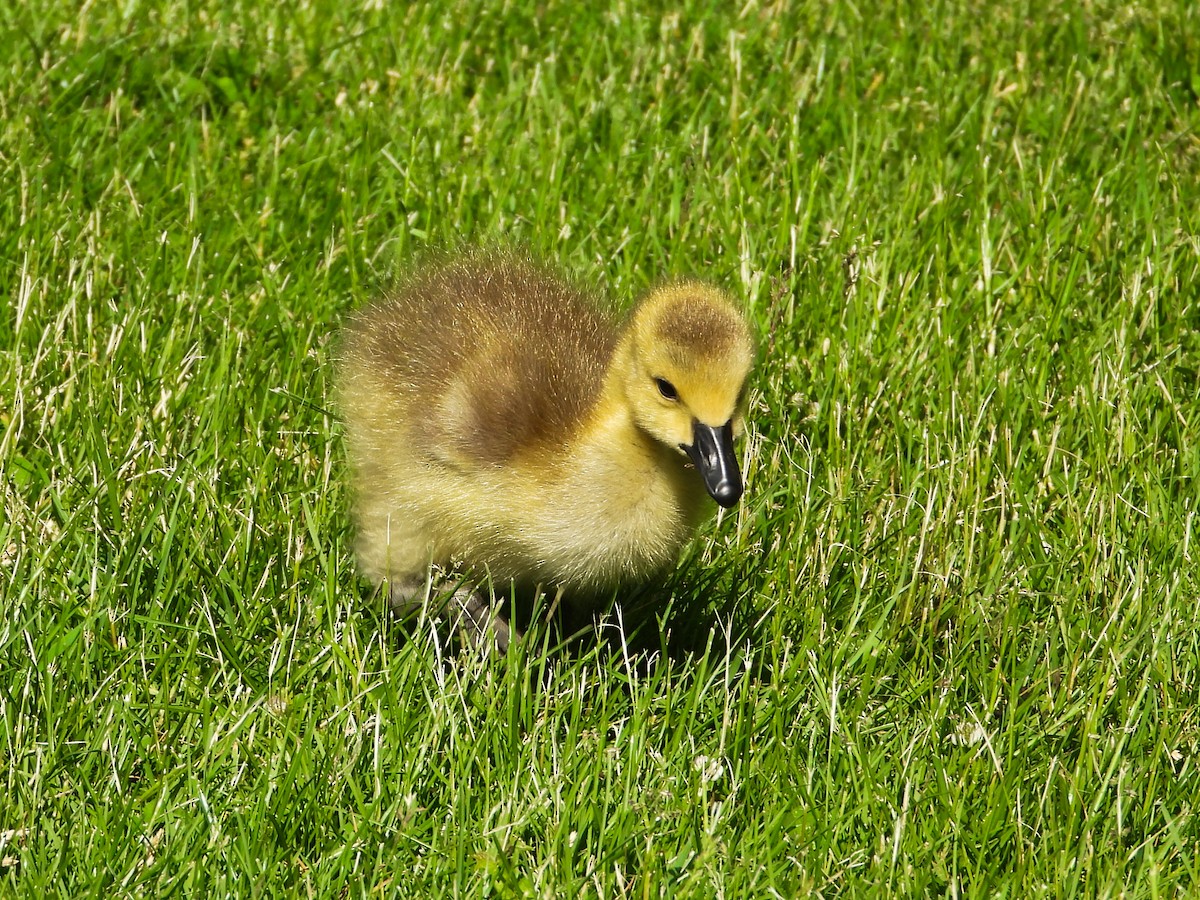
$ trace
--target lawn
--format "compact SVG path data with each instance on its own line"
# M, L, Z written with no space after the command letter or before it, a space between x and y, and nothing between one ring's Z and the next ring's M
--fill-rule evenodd
M1191 2L944 2L931 4L618 2L603 10L551 0L428 4L34 0L0 6L0 897L435 896L760 897L835 896L1167 897L1200 893L1200 6ZM460 655L428 621L407 627L354 575L343 450L331 389L338 322L424 252L477 243L527 247L625 306L664 276L701 275L743 297L760 336L742 503L703 530L675 572L567 651L540 625L503 659Z

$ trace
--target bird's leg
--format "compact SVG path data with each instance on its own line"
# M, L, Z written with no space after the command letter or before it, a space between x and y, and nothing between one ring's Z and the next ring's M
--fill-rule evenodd
M498 654L505 654L511 639L521 639L521 632L510 625L506 618L489 603L480 590L463 587L455 591L450 604L451 615L455 617L455 624L473 647L485 647L490 644Z
M420 611L423 606L426 593L426 581L421 578L393 579L386 583L387 596L388 602L393 611L399 615L405 617L413 616Z
M453 627L461 632L472 647L480 647L491 643L499 654L504 654L512 638L521 639L520 631L510 626L506 618L490 604L481 589L460 586L451 595L443 610ZM389 605L400 615L410 616L420 611L424 603L428 584L424 579L412 578L390 582L388 590Z

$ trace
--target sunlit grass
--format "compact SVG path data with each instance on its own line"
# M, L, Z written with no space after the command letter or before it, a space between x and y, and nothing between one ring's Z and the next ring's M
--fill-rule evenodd
M1200 19L1192 4L948 4L876 11L840 2L716 8L505 3L352 8L343 4L66 4L42 0L0 12L0 283L9 302L0 326L0 893L22 895L802 896L806 895L1169 896L1197 891L1200 641L1197 510ZM353 574L339 429L329 399L331 344L341 317L424 249L497 241L527 246L624 302L668 274L701 274L744 296L761 335L745 501L702 535L634 635L618 619L566 654L539 628L506 659L461 659L427 623L406 630Z

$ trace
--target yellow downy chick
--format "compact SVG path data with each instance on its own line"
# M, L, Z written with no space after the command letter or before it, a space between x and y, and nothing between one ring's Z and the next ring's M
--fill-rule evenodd
M728 508L744 490L732 443L743 427L745 381L753 360L753 341L744 317L721 291L698 282L677 282L651 291L621 326L562 278L519 256L479 253L428 269L358 313L346 328L338 388L354 478L357 558L361 573L377 584L386 581L395 606L420 607L431 565L506 585L560 590L576 608L589 608L623 585L637 584L670 566L706 512L708 495ZM491 632L498 646L508 644L508 626L490 613L483 595L466 589L454 597L478 637Z

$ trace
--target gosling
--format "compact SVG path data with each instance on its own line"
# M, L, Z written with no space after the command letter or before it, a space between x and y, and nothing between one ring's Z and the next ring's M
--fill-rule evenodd
M623 587L635 585L670 567L709 509L708 497L727 509L744 493L733 441L743 431L747 380L755 349L745 317L722 291L697 281L679 281L651 291L621 325L562 277L518 255L475 253L425 269L353 317L345 329L338 383L354 485L357 563L362 574L377 585L386 584L393 607L410 613L423 605L431 572L463 572L476 583L558 592L574 610L588 612ZM510 631L482 589L456 590L452 602L472 642L507 647Z

